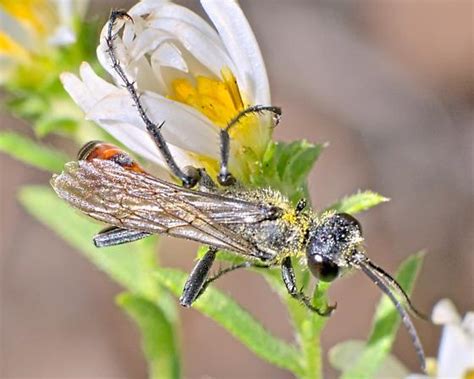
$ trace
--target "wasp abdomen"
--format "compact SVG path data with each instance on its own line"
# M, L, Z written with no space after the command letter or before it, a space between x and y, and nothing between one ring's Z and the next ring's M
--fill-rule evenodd
M111 144L99 141L91 141L86 144L79 150L78 155L78 160L82 160L91 161L95 159L105 160L112 161L125 169L141 173L145 172L141 166L135 161L126 153L119 148Z

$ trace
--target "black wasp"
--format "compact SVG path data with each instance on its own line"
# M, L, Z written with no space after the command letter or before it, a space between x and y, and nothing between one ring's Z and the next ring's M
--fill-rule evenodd
M292 261L304 259L309 270L318 280L330 282L352 268L360 269L391 299L411 337L424 370L425 358L421 343L406 308L421 317L402 288L390 275L370 261L364 252L361 226L355 218L346 213L328 213L318 216L301 201L295 206L279 192L269 189L246 189L238 184L228 169L230 145L229 130L247 115L270 111L278 118L282 111L277 107L256 105L243 110L220 132L221 146L220 170L217 179L219 187L204 170L192 167L180 168L172 156L157 124L151 121L144 110L134 86L128 79L114 53L112 28L117 18L130 16L120 11L114 11L111 16L106 39L113 67L129 92L146 127L175 177L181 182L180 186L158 179L147 173L125 153L112 145L94 141L87 144L79 151L78 161L67 163L62 174L53 176L51 183L57 194L71 205L93 218L110 225L93 238L97 247L111 246L134 241L156 233L193 240L210 246L205 255L197 262L184 287L180 301L183 306L191 306L209 284L225 273L241 268L269 268L280 267L283 282L290 295L300 301L312 311L327 317L335 307L330 306L324 311L313 306L310 298L297 288ZM246 261L222 270L212 277L209 273L219 248L241 255Z

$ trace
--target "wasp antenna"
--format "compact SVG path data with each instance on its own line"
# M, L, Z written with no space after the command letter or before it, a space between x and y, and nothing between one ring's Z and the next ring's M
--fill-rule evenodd
M390 278L395 284L396 282L393 278L368 260L364 260L359 263L360 267L365 274L375 283L384 294L388 296L396 308L401 317L403 323L409 334L421 364L421 369L426 373L426 360L424 351L421 342L414 326L410 318L408 313L391 290L389 286L386 282ZM406 294L397 283L397 289L400 289L407 298L408 298Z
M366 261L367 265L374 270L375 274L381 277L381 279L385 281L387 285L393 289L397 294L401 296L407 307L415 316L426 321L430 321L430 318L418 310L413 304L407 294L397 281L388 273L380 267L376 265L369 260Z

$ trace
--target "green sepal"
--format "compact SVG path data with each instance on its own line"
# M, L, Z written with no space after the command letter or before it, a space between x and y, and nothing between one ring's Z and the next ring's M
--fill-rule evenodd
M281 192L288 197L294 203L303 198L309 199L307 188L307 177L317 159L327 144L312 144L304 140L289 143L275 142L271 142L268 146L263 158L260 172L250 178L252 184L261 187L270 187Z

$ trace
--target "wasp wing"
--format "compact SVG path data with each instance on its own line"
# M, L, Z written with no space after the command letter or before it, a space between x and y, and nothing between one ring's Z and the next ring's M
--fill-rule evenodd
M193 240L246 255L269 258L268 253L260 251L253 245L228 228L225 224L240 223L254 223L273 218L279 213L276 207L258 204L218 194L189 190L156 178L150 175L127 170L112 162L104 160L68 162L62 174L53 176L51 183L57 194L71 205L95 219L117 227L146 232L164 234Z

